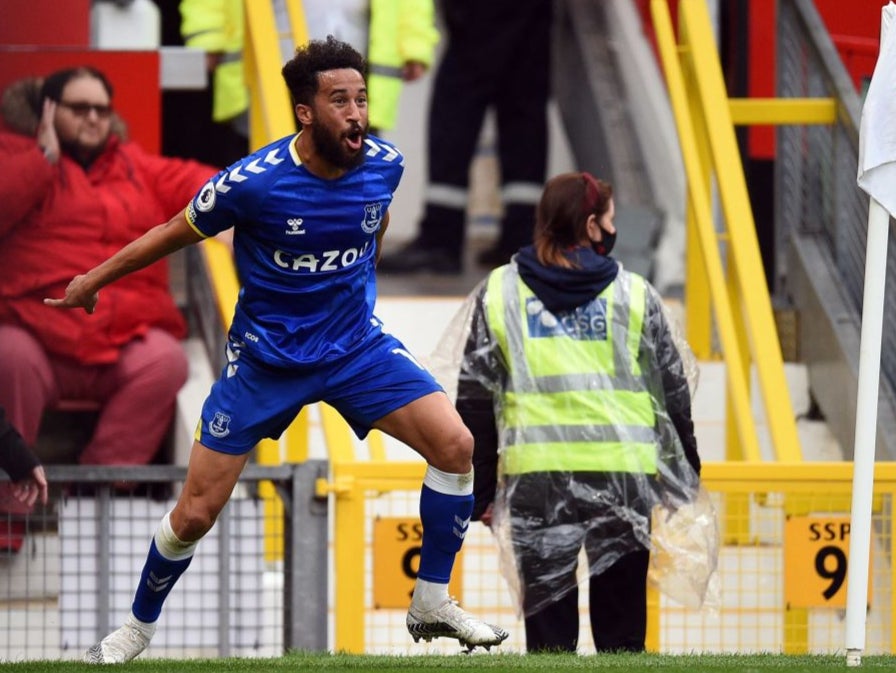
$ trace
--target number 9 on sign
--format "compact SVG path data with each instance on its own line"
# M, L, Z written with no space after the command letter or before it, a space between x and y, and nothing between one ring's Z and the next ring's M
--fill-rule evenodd
M784 544L785 566L784 588L785 601L790 608L828 607L845 608L846 604L850 520L846 517L830 517L805 516L801 517L788 517L785 526ZM871 592L871 574L869 569L869 605Z

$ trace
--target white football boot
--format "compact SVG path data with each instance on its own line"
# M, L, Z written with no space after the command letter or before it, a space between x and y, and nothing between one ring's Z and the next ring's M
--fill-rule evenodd
M156 629L156 623L147 624L139 621L131 614L127 618L123 626L111 633L98 643L87 650L84 657L85 662L95 664L103 664L124 663L132 660L147 648Z
M412 604L407 615L407 628L414 641L418 643L421 638L428 642L437 637L455 638L470 652L477 646L482 646L487 650L494 645L498 645L508 637L508 632L498 627L482 621L462 609L455 600L449 599L436 608L428 611L420 611Z

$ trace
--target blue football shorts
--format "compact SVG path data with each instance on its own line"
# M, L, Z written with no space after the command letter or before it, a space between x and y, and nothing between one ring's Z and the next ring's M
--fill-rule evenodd
M359 438L363 439L377 420L423 396L443 389L429 372L414 359L399 340L387 333L378 330L353 352L332 361L294 369L275 368L250 358L233 341L229 345L229 360L204 403L196 438L205 446L220 452L237 455L248 453L262 438L278 439L305 405L325 401L341 413Z

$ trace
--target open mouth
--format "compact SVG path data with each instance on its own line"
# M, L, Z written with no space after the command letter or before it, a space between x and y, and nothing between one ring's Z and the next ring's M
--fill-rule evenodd
M361 149L363 141L363 135L360 129L354 130L347 133L343 136L347 145L352 152L356 152Z

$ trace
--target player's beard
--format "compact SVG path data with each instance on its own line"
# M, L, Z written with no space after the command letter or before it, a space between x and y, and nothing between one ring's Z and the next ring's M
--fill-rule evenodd
M364 161L363 142L360 149L354 153L347 151L342 142L342 135L333 132L324 125L315 120L311 123L311 135L318 153L322 158L335 167L346 170L350 170L360 165ZM367 137L366 130L361 126L362 139Z

